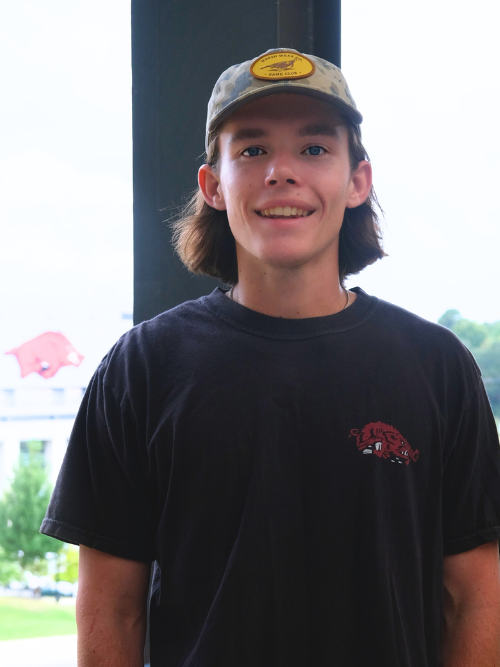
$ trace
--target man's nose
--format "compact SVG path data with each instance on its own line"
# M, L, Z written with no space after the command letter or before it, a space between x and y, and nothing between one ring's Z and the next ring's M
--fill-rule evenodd
M273 186L288 184L296 185L298 182L298 176L291 163L290 159L285 156L277 156L270 165L270 167L265 180L266 185Z

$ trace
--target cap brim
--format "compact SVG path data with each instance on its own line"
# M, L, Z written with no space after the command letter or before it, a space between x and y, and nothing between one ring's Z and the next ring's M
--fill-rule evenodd
M320 99L334 107L355 124L362 124L363 117L358 110L347 104L340 98L334 95L312 88L308 85L302 85L297 81L284 84L283 82L266 86L256 90L252 90L237 99L226 107L216 116L212 119L208 128L208 133L212 132L218 126L233 113L240 108L251 101L272 95L281 94L300 94Z

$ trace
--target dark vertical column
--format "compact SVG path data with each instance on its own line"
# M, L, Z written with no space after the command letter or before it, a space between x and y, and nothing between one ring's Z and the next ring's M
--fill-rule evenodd
M277 14L277 46L293 48L306 53L311 53L330 61L340 67L341 57L341 0L276 0Z
M341 67L341 0L315 0L312 2L313 8L313 40L314 44L312 53L317 56L323 58L332 62L339 67Z
M169 221L195 187L197 170L203 159L206 106L216 80L222 71L231 65L252 58L273 47L283 46L318 55L338 63L340 59L340 27L330 23L340 17L340 0L163 0L132 0L133 139L134 197L134 322L138 323L182 302L209 292L217 283L211 279L190 275L173 253Z
M159 170L160 134L158 87L159 57L159 0L142 0L132 3L132 69L133 75L132 90L133 144L134 281L134 318L135 324L160 312L162 307L160 296L161 287L160 266L163 260L160 253L161 224L159 220L159 206L160 174Z
M277 47L293 48L304 53L314 53L313 24L313 0L277 0Z

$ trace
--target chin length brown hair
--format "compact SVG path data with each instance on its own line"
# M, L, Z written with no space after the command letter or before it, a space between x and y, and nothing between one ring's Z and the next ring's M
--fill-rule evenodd
M180 216L172 223L174 248L185 265L191 272L218 278L227 285L235 285L238 281L238 271L235 241L230 229L226 211L220 211L213 208L206 203L199 187L193 194L181 211ZM373 187L365 202L358 207L346 209L339 237L339 277L342 284L348 275L356 274L369 265L386 255L381 245L382 237L376 209L381 210ZM361 134L358 126L346 121L348 131L351 171L355 170L361 161L369 159L361 140ZM206 162L215 172L218 168L220 156L219 143L220 126L209 137Z

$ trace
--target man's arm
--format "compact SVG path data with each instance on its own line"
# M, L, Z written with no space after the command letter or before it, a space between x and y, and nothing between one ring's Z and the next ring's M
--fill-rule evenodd
M469 551L444 557L444 626L442 640L442 667L500 667L500 575L498 542L494 541L483 545Z
M123 559L80 545L79 586L76 607L78 634L78 667L144 667L143 655L147 620L146 608L150 571L150 564Z

